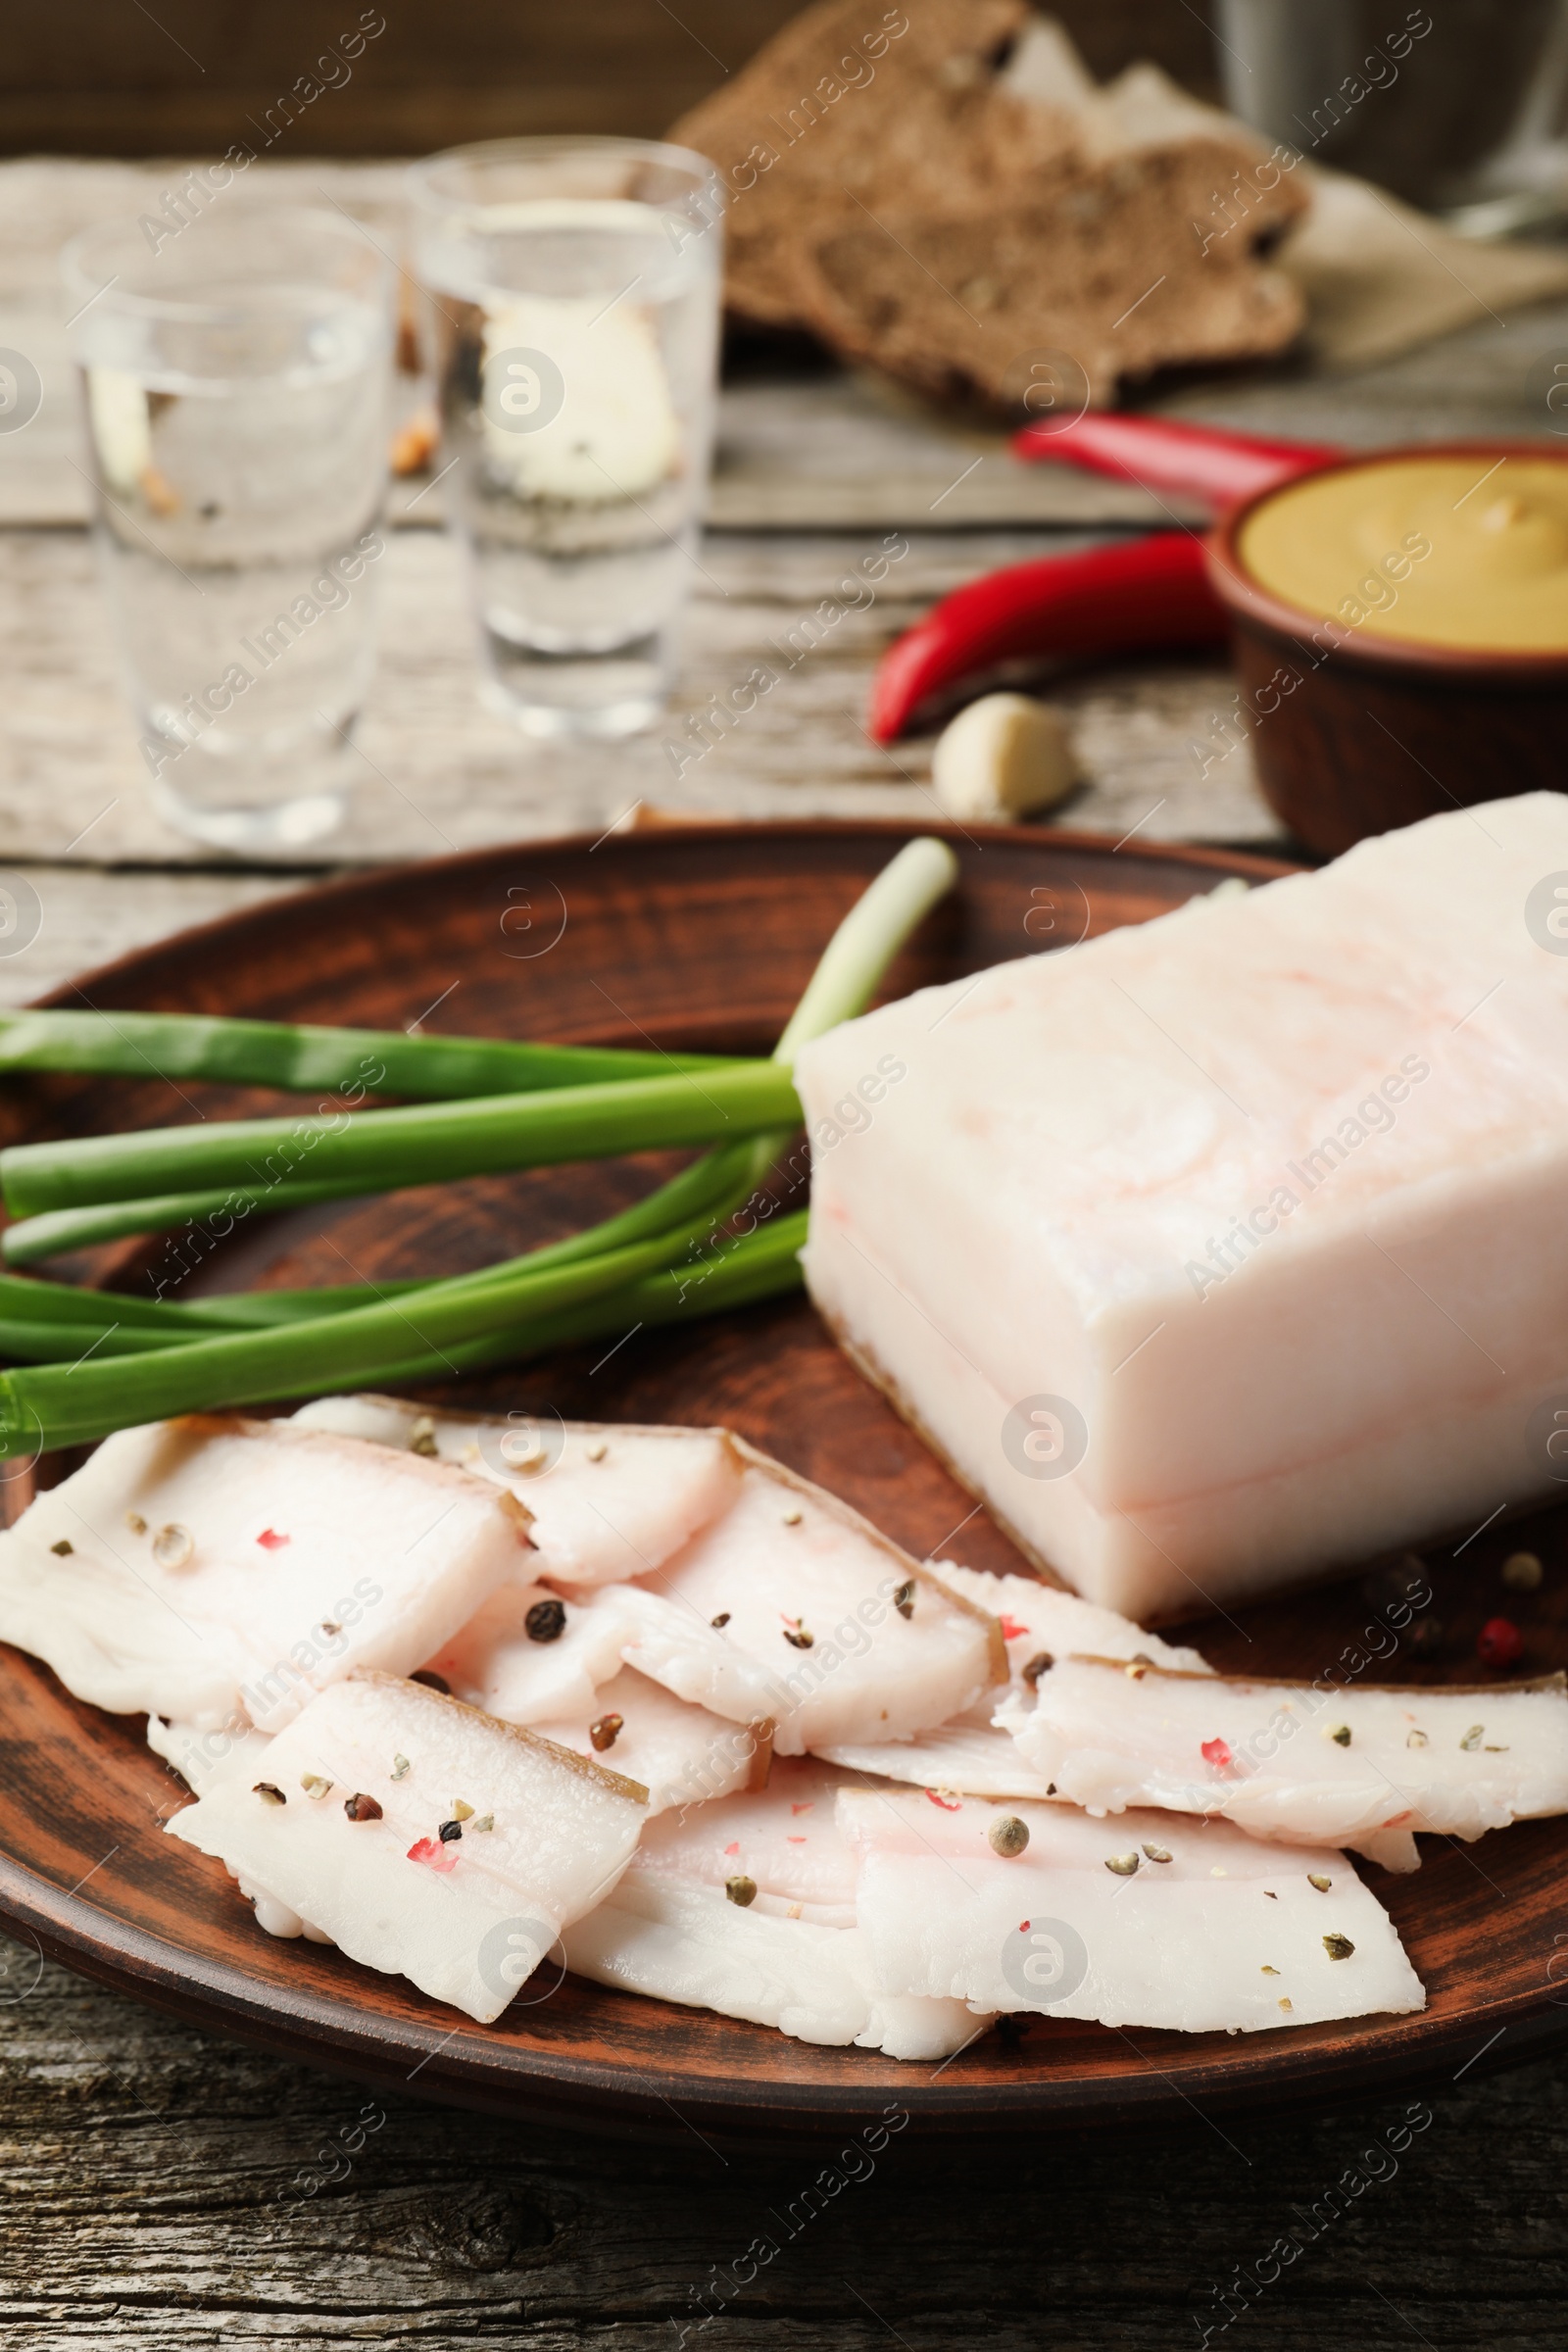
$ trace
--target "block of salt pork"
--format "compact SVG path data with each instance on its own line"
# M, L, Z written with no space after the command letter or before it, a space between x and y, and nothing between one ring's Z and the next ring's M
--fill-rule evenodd
M233 1771L168 1823L169 1833L224 1863L272 1934L311 1934L371 1969L406 1977L422 1990L486 2024L496 2019L562 1931L612 1891L634 1849L646 1814L644 1788L625 1778L415 1683L369 1673L327 1688L270 1741L260 1782Z
M552 1416L469 1416L430 1411L399 1399L370 1395L318 1398L295 1413L295 1422L459 1463L514 1492L531 1513L539 1573L567 1588L612 1582L656 1569L703 1526L726 1509L737 1488L742 1468L726 1432L715 1430L560 1423Z
M1123 1659L1141 1657L1200 1674L1208 1670L1196 1650L1174 1646L1110 1611L1028 1576L1000 1576L941 1561L935 1571L942 1582L998 1619L1005 1642L1009 1680L1005 1693L993 1693L939 1728L899 1742L825 1745L814 1751L842 1766L930 1788L992 1796L1012 1795L1042 1798L1057 1793L1052 1778L1026 1762L1015 1740L993 1720L1005 1703L1026 1701L1063 1655L1086 1650Z
M838 1819L858 1860L858 1913L877 1983L887 1991L957 1998L986 2011L1033 2010L1113 2026L1186 2031L1255 2031L1425 2007L1425 1994L1388 1916L1342 1853L1265 1844L1222 1821L1196 1822L1148 1811L1102 1823L1065 1804L944 1802L903 1789L892 1794L846 1790L838 1799ZM991 1846L991 1829L1004 1819L1022 1823L1029 1833L1026 1848L1006 1859Z
M1150 1806L1223 1817L1259 1838L1307 1844L1349 1844L1396 1868L1415 1868L1414 1832L1433 1832L1469 1839L1513 1821L1568 1811L1568 1685L1561 1673L1539 1683L1478 1688L1362 1686L1351 1689L1180 1674L1154 1665L1133 1678L1123 1664L1069 1657L1043 1679L1032 1705L1009 1694L1002 1715L1027 1761L1055 1780L1060 1793L1097 1814Z
M805 2041L870 2048L903 2060L945 2058L978 2035L987 2023L959 2001L882 1992L873 1981L868 1950L855 1924L855 1862L833 1815L838 1790L864 1782L807 1758L776 1763L768 1788L693 1807L651 1823L632 1864L612 1895L563 1936L569 1969L599 1983L765 2025Z
M835 1029L803 1049L794 1069L816 1151L806 1269L812 1297L846 1348L1031 1553L1094 1599L1144 1621L1268 1589L1330 1563L1356 1561L1549 1491L1555 1467L1531 1415L1568 1402L1568 960L1545 926L1553 876L1568 869L1568 796L1544 793L1452 812L1361 843L1330 866L919 993Z
M14 1528L0 1534L0 1638L43 1659L76 1696L116 1712L144 1712L195 1722L202 1731L236 1722L279 1730L318 1690L364 1665L403 1674L416 1669L506 1581L532 1573L527 1512L512 1494L451 1463L388 1453L295 1423L204 1414L111 1435L74 1475L38 1495Z
M961 1713L1005 1677L1004 1643L994 1617L924 1571L848 1505L736 1440L744 1470L737 1498L659 1572L623 1588L623 1602L637 1612L637 1633L622 1650L627 1662L681 1696L736 1721L772 1719L774 1753L794 1756L827 1743L904 1739Z

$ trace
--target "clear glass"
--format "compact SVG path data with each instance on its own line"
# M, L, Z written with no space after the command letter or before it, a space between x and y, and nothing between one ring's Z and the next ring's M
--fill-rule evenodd
M498 141L434 157L412 170L416 257L441 400L443 491L465 556L488 700L532 735L624 735L652 721L669 690L673 628L694 572L711 449L721 276L723 189L710 162L681 148L623 139Z
M1265 136L1336 169L1367 177L1420 207L1444 213L1465 233L1494 236L1568 215L1568 150L1562 139L1563 101L1568 87L1568 5L1554 0L1443 0L1442 7L1387 11L1382 0L1220 0L1216 53L1230 109Z
M179 228L159 220L107 221L75 238L62 256L93 467L101 575L156 806L182 832L234 853L285 855L340 823L358 761L351 740L373 667L375 600L388 465L394 270L348 217L305 207L263 205L219 191Z

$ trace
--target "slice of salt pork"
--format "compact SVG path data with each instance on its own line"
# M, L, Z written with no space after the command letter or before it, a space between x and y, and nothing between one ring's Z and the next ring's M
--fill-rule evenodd
M963 2003L882 1993L875 1985L864 1940L855 1928L832 1928L741 1907L706 1886L672 1879L627 1876L610 1899L563 1935L568 1970L603 1984L773 2028L794 2038L822 2045L862 2047L906 2060L945 2059L977 2037L986 2028Z
M775 1754L793 1756L826 1743L906 1739L962 1712L1006 1676L1004 1646L995 1618L922 1570L851 1507L736 1440L745 1466L738 1495L728 1510L656 1575L636 1580L638 1633L624 1650L626 1661L680 1695L735 1720L773 1719Z
M1568 960L1558 951L1553 877L1568 869L1568 795L1546 792L1452 811L1362 842L1333 864L931 988L843 1024L803 1048L794 1068L815 1152L806 1271L812 1298L853 1355L1036 1558L1090 1597L1146 1622L1278 1589L1334 1563L1358 1563L1555 1490L1554 1410L1568 1407ZM1072 938L1076 919L1059 903L1035 926L1044 945Z
M765 1788L770 1774L772 1726L766 1719L753 1725L736 1724L681 1699L631 1668L624 1668L572 1713L537 1722L539 1735L580 1754L596 1756L647 1787L651 1815L739 1791Z
M594 1586L655 1570L735 1498L741 1467L728 1434L720 1430L564 1423L555 1415L467 1416L428 1410L389 1396L354 1396L318 1399L300 1409L295 1421L402 1449L418 1447L495 1481L521 1498L532 1516L539 1573L565 1587Z
M248 1770L252 1783L262 1774L263 1761L271 1743L268 1735L240 1723L203 1728L190 1721L165 1718L155 1714L148 1718L147 1735L149 1748L176 1771L193 1794L202 1795L220 1781Z
M1263 1844L1222 1821L1197 1822L1146 1811L1107 1823L1059 1804L941 1801L904 1789L890 1794L848 1790L838 1798L838 1820L858 1859L858 1915L878 1984L887 1991L957 1998L985 2011L1032 2011L1119 2027L1250 2032L1425 2007L1425 1993L1383 1908L1341 1852ZM1008 1858L995 1851L991 1833L1004 1823L1028 1830L1028 1844Z
M852 1927L856 1922L855 1860L835 1819L835 1802L841 1788L864 1786L863 1777L807 1758L775 1758L766 1787L667 1812L649 1824L635 1862L635 1875L678 1878L722 1892L733 1882L751 1882L744 1907L834 1927Z
M1401 1867L1415 1867L1413 1833L1429 1831L1470 1839L1512 1821L1568 1811L1568 1687L1561 1673L1538 1683L1483 1687L1332 1687L1179 1674L1156 1666L1131 1673L1123 1663L1077 1657L1060 1663L1027 1707L1010 1697L1002 1714L1027 1762L1054 1779L1061 1793L1098 1814L1143 1805L1223 1817L1258 1838L1308 1844L1348 1844Z
M469 1619L422 1665L457 1696L508 1722L531 1725L553 1718L592 1712L597 1689L620 1673L622 1647L635 1634L634 1618L621 1601L622 1587L584 1589L579 1597L565 1598L541 1584L512 1584L498 1588Z
M672 1811L650 1823L634 1860L612 1894L564 1936L569 1969L600 1983L764 2025L806 2041L871 2048L906 2060L947 2057L985 2029L963 2003L886 1993L875 1983L865 1943L855 1925L855 1860L835 1819L838 1790L865 1782L807 1758L778 1761L766 1788Z
M646 1816L645 1789L621 1776L411 1681L369 1674L331 1686L270 1742L260 1782L232 1773L170 1821L169 1834L222 1861L273 1933L313 1935L369 1968L407 1978L422 1990L484 2023L493 2022L566 1926L607 1896L627 1865Z
M200 1414L112 1435L72 1477L39 1494L14 1528L0 1535L0 1638L45 1660L74 1694L114 1712L144 1712L195 1723L202 1732L226 1725L280 1729L317 1690L365 1665L402 1674L416 1668L503 1584L531 1571L527 1511L514 1496L452 1463L387 1452L293 1422Z
M1081 1649L1129 1660L1138 1656L1200 1673L1207 1671L1198 1651L1170 1644L1120 1616L1035 1578L974 1570L941 1561L934 1572L944 1584L998 1619L1006 1646L1009 1698L1026 1699L1059 1657ZM840 1765L936 1788L993 1796L1013 1795L1044 1798L1056 1792L1050 1777L1026 1763L1014 1740L992 1721L999 1705L994 1693L941 1727L901 1742L825 1744L814 1751Z

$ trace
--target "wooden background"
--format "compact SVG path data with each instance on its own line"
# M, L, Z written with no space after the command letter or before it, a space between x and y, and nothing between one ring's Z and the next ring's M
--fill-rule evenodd
M416 153L480 137L588 130L657 136L798 11L789 0L386 0L386 28L354 64L353 78L311 107L309 142L314 153L340 155ZM224 147L310 69L322 48L361 22L362 0L155 0L156 14L137 0L10 0L0 66L0 152L150 156ZM1055 8L1097 74L1112 73L1134 56L1151 56L1194 88L1215 91L1209 5L1190 10L1183 0L1066 0Z
M0 2111L6 2225L0 2240L4 2342L24 2352L221 2352L285 2343L302 2352L369 2344L427 2352L1194 2352L1221 2286L1294 2228L1305 2250L1213 2344L1245 2352L1562 2352L1568 2287L1562 2197L1568 2174L1568 2059L1433 2088L1407 2148L1380 2155L1415 2102L1390 2097L1356 2113L1201 2120L1169 2138L926 2148L902 2132L875 2155L713 2151L679 2130L667 2147L581 2137L441 2112L409 2095L373 2102L353 2086L187 2034L13 1947L0 1983ZM825 2165L846 2184L701 2334L695 2294L795 2207Z
M931 2149L899 2132L707 2328L696 2298L817 2176L802 2157L703 2147L672 2118L669 2145L601 2140L448 2114L407 2093L372 2110L355 2086L201 2037L0 1941L0 2331L17 2352L180 2352L256 2345L509 2346L539 2352L865 2352L900 2343L909 2352L1152 2352L1209 2341L1287 2352L1560 2350L1568 2338L1568 2058L1496 2075L1506 2042L1425 2092L1430 2121L1396 2160L1379 2154L1409 2101L1315 2116L1199 2117L1173 2137ZM17 436L0 474L0 856L26 863L46 919L26 956L0 964L0 1003L15 1004L114 952L279 888L280 878L210 864L147 820L79 529ZM466 0L463 6L386 0L387 29L307 118L313 156L393 156L473 137L563 128L657 133L791 14L791 0ZM236 139L359 15L359 0L12 0L0 44L0 154L198 157ZM659 744L633 749L630 786L607 764L565 788L477 711L443 542L400 531L382 689L368 746L396 783L367 808L348 854L416 855L506 829L551 831L623 808L660 765ZM911 462L931 474L899 593L792 684L776 732L755 729L694 773L691 800L706 811L918 807L929 746L905 747L898 776L849 727L879 645L935 592L1049 541L937 498L961 467L928 445ZM1189 412L1360 440L1429 430L1540 429L1568 317L1537 313L1474 330L1343 389L1279 381L1183 395ZM1273 837L1240 755L1195 799L1189 744L1229 690L1218 669L1183 666L1083 682L1097 779L1077 821L1263 844ZM843 512L846 536L747 536L771 492L753 466L728 534L704 553L716 582L697 602L679 710L702 706L751 647L830 587L870 521ZM1145 54L1211 92L1213 0L1075 0L1059 9L1098 74ZM51 284L54 216L30 183L1 225L9 293ZM1286 2276L1221 2332L1212 2294L1292 2228L1308 2242ZM872 2159L822 2151L839 2182ZM1337 2181L1342 2218L1309 2220ZM745 396L732 405L732 443L745 440ZM759 448L780 416L761 395Z

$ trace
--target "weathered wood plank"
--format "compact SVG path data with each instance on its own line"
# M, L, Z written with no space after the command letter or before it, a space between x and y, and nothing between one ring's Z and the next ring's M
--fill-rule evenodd
M40 920L36 934L16 948L29 924L0 938L0 1008L8 1009L27 1002L100 965L173 932L214 919L294 886L294 877L246 873L166 872L148 867L115 873L91 866L35 865L0 871L0 888L14 891L19 880L35 893Z
M727 534L709 539L694 574L676 701L661 725L622 744L534 744L483 707L454 549L440 532L397 532L378 567L383 652L359 739L353 813L343 830L300 858L318 865L424 857L497 840L604 829L639 802L678 811L744 819L819 813L931 815L928 739L879 750L860 728L871 670L884 646L938 595L990 567L1040 551L1036 534L892 535L895 560L874 588L860 566L884 548L885 532L782 540ZM212 854L174 836L153 812L128 710L120 689L86 540L73 532L0 532L0 658L11 681L0 742L0 858L180 864L211 862ZM1092 782L1060 819L1075 828L1166 839L1270 843L1279 830L1252 788L1244 747L1203 775L1194 751L1234 690L1220 665L1176 663L1081 675L1064 688ZM746 713L737 691L759 669L774 679Z
M672 2122L668 2147L591 2138L384 2098L187 2032L11 1948L0 1978L0 2172L8 2222L0 2240L6 2341L27 2352L155 2352L287 2341L303 2352L370 2341L447 2351L477 2342L559 2352L606 2342L624 2352L776 2345L790 2352L871 2352L892 2340L928 2352L982 2338L1001 2352L1171 2352L1217 2320L1212 2290L1293 2233L1300 2250L1220 2340L1302 2352L1414 2343L1558 2352L1568 2267L1560 2189L1568 2155L1568 2060L1315 2118L1194 2116L1190 2131L1162 2141L921 2143L894 2129L882 2145L783 2154L704 2147ZM747 2280L745 2256L758 2239L777 2248Z

